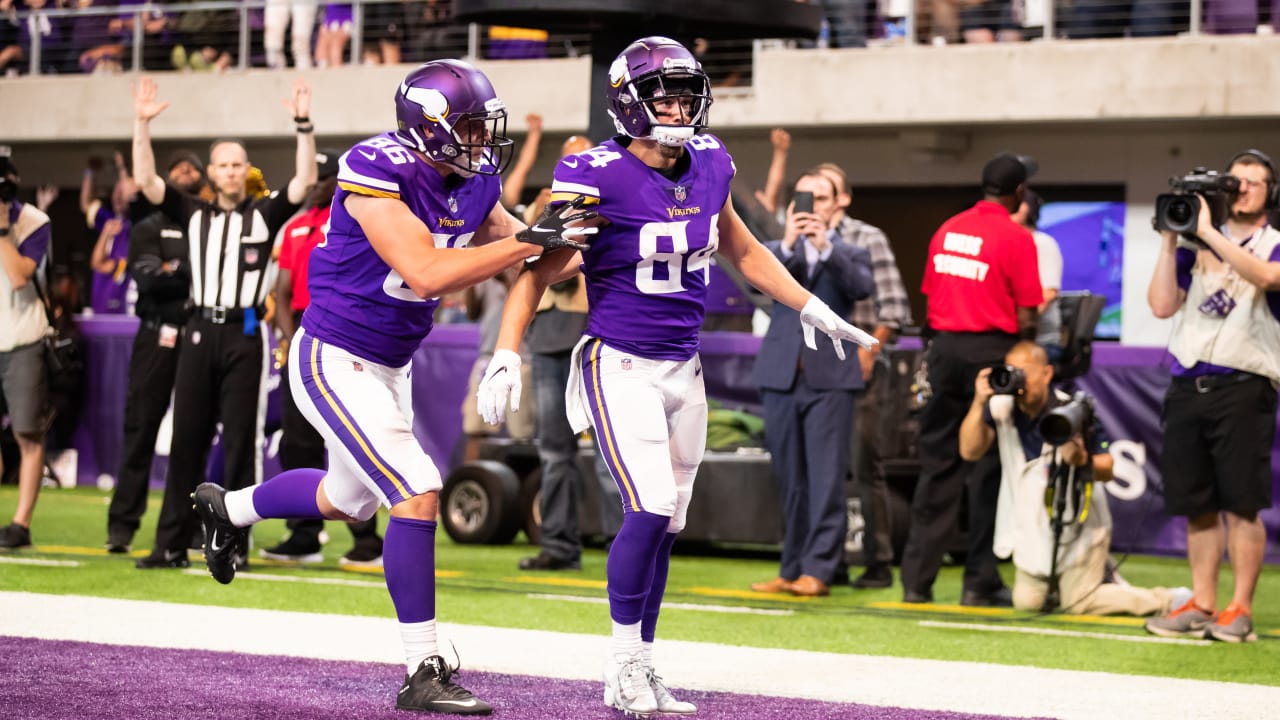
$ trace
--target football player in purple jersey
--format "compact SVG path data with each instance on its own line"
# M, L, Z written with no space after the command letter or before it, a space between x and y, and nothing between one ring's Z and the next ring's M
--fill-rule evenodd
M435 617L434 552L440 473L413 435L409 373L412 354L431 330L433 312L443 294L458 291L551 248L586 246L574 241L594 232L575 223L595 215L567 205L531 232L499 206L500 174L513 142L505 136L506 109L484 74L464 62L443 59L422 65L407 76L394 95L399 129L362 140L341 157L326 239L312 252L309 268L310 303L289 353L290 386L298 406L325 439L329 470L292 469L256 487L228 493L214 484L202 484L192 496L205 528L205 560L214 579L228 584L236 574L233 558L253 524L265 518L367 520L382 504L391 508L383 550L385 580L400 623L407 673L396 706L408 710L464 714L489 714L491 706L452 681L453 671L438 652Z
M718 138L702 133L711 99L709 81L688 49L668 38L648 37L630 44L612 64L606 101L620 135L590 150L563 158L555 169L551 203L589 204L609 217L587 251L565 250L551 253L525 269L509 293L496 351L479 390L478 407L487 421L496 423L519 398L519 343L546 285L584 269L590 306L588 326L577 349L565 401L575 432L593 425L598 447L622 493L625 519L609 553L607 575L613 632L605 664L604 703L627 714L694 713L695 705L675 699L653 670L652 644L667 577L671 547L685 520L692 484L705 447L707 408L698 350L712 256L718 252L760 290L801 313L806 344L813 349L815 327L831 337L842 360L844 339L870 348L876 339L848 324L796 282L775 256L752 236L735 211L729 196L735 165Z

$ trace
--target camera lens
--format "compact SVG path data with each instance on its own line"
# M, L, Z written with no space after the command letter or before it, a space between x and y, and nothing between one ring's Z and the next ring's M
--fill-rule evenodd
M1167 212L1167 216L1170 221L1177 225L1181 225L1185 224L1191 220L1193 215L1191 203L1184 199L1179 199L1170 203Z

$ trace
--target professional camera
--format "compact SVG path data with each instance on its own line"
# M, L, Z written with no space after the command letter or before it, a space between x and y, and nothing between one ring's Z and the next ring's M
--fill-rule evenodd
M1008 365L992 366L988 381L993 393L1000 395L1018 395L1025 387L1025 374L1022 369Z
M1210 208L1212 220L1215 226L1221 225L1227 218L1231 202L1239 191L1239 179L1232 175L1224 174L1198 166L1190 173L1180 178L1170 178L1169 183L1174 192L1159 195L1156 199L1154 225L1157 230L1166 230L1180 233L1190 239L1195 239L1200 209L1198 195L1204 196Z
M1039 429L1044 441L1056 447L1068 443L1072 438L1089 433L1092 429L1094 418L1093 399L1082 392L1077 392L1069 403L1051 409L1040 422Z

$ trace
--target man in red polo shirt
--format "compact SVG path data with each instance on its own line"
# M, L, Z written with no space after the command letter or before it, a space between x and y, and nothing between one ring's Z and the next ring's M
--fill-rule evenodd
M311 252L324 240L330 216L341 151L320 148L317 152L318 181L308 197L306 207L282 229L279 263L280 273L275 290L276 304L275 322L281 333L281 414L282 434L279 446L280 463L283 470L305 467L324 469L326 460L324 441L298 409L288 388L288 373L283 364L288 355L288 346L310 301L308 289L308 265ZM291 534L278 545L260 550L260 556L269 559L306 563L322 561L321 536L324 520L290 520L287 524ZM366 521L348 523L355 542L353 548L338 561L341 568L352 569L381 566L382 540L376 533L376 515Z
M919 417L921 474L913 497L911 526L901 568L905 602L932 602L932 587L957 519L962 490L969 488L969 540L961 605L1011 605L1011 593L1000 577L992 547L1000 468L997 454L991 453L976 463L964 463L959 454L958 435L961 422L973 398L975 377L980 369L1001 363L1020 335L1035 338L1037 306L1043 301L1033 236L1009 217L1022 203L1027 177L1034 172L1034 161L1004 153L987 162L982 174L983 201L946 221L932 237L921 290L928 297L927 324L931 337L925 355L932 395Z

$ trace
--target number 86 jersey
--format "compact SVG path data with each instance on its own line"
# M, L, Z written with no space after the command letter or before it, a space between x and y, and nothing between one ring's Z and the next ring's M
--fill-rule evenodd
M698 334L704 318L711 260L718 247L718 216L729 196L735 166L720 141L710 134L695 135L686 145L686 157L677 162L674 180L646 165L623 145L627 138L615 138L585 152L564 157L556 166L551 199L553 204L583 195L609 220L582 255L589 305L586 334L606 341L611 346L647 359L688 360L698 351Z

